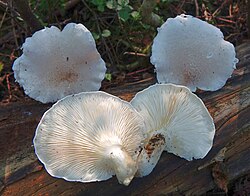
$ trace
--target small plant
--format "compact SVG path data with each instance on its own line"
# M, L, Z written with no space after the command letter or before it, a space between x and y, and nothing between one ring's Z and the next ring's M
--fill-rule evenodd
M124 22L125 22L130 18L136 17L136 12L131 12L133 11L133 7L129 5L129 0L110 0L106 1L102 0L91 0L91 3L96 6L98 11L103 12L108 8L108 9L113 10L118 13L118 18Z

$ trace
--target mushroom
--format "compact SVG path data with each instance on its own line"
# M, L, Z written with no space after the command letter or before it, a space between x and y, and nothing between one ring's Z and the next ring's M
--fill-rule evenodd
M13 65L14 76L16 80L23 88L26 94L32 98L43 103L54 102L70 94L78 93L84 91L94 91L99 90L106 71L106 66L96 48L95 42L89 30L81 24L68 23L61 32L57 27L54 26L40 30L33 34L33 36L26 39L22 47L24 53L17 59L16 59Z
M152 49L151 63L155 65L158 83L172 83L186 86L194 92L198 88L203 90L214 91L223 87L235 68L238 60L235 56L236 55L234 45L224 40L224 37L220 29L197 18L183 14L174 18L170 18L158 29L158 33L153 42Z
M135 176L138 177L142 177L150 174L158 162L162 153L165 148L166 144L164 135L156 131L154 134L150 134L148 131L149 135L143 142L144 146L141 151L138 157L138 169Z
M137 160L141 147L141 143L145 138L144 132L145 128L144 122L142 118L133 107L129 103L109 94L101 92L84 92L74 95L70 95L55 103L43 116L37 128L33 142L35 148L35 152L39 159L44 165L47 171L50 175L70 181L90 182L106 180L112 177L112 175L116 175L120 184L128 185L133 178L137 168Z
M193 159L199 159L204 158L212 147L215 130L213 120L201 99L190 91L187 87L171 84L156 84L144 90L136 94L136 95L130 102L144 119L147 132L147 139L144 141L145 145L140 155L137 176L143 176L148 175L153 169L158 161L163 150L167 151L190 161Z

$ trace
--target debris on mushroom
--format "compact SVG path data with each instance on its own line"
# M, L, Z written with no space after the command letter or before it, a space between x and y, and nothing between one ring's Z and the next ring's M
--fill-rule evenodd
M136 95L130 102L144 119L147 132L147 139L144 141L147 143L144 147L140 155L137 176L143 176L148 175L153 169L158 161L163 150L167 151L188 160L204 158L212 147L215 130L213 120L201 99L191 92L187 87L171 84L156 84L144 90L136 94Z
M26 94L32 98L43 103L54 102L66 96L66 95L78 93L84 91L94 91L99 90L101 83L105 76L106 68L105 64L97 50L94 39L88 29L81 24L68 23L61 32L57 27L53 26L36 32L33 36L26 39L22 47L24 53L17 59L16 59L13 65L14 76L16 80L23 88Z
M145 140L144 141L144 146L141 151L138 158L138 169L136 173L136 177L142 177L147 175L150 174L158 162L162 153L165 148L166 144L164 135L159 133L156 133L151 136L150 136Z
M156 67L157 79L159 83L172 83L186 86L194 92L198 88L203 90L214 91L223 87L235 68L238 61L233 44L224 40L224 37L220 29L206 22L192 16L183 14L174 18L170 18L158 29L158 33L153 42L152 49L151 63Z
M110 178L115 174L120 184L128 185L133 178L137 170L137 160L141 148L142 142L145 138L145 125L143 119L133 107L129 103L109 94L99 91L97 92L85 92L74 95L70 95L55 103L43 116L36 130L35 136L33 140L36 154L45 167L48 173L54 177L63 178L69 181L89 182L106 180Z

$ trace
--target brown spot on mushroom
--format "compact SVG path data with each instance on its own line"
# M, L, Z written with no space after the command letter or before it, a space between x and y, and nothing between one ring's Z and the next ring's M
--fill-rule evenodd
M157 135L153 135L150 139L148 143L144 148L146 150L146 154L147 153L149 158L150 158L153 152L157 147L165 144L165 139L163 135L161 134L155 134Z
M185 86L187 86L191 85L191 86L195 83L199 81L199 75L201 74L199 69L197 69L196 65L192 64L190 65L184 64L183 77L183 81L182 81Z
M65 80L69 82L73 82L77 80L78 76L78 74L71 72L67 72L69 73L64 73L64 75L63 75L58 79L61 79L63 82Z
M79 75L72 70L68 71L64 71L62 70L60 71L59 71L57 75L52 78L54 79L51 79L51 80L55 86L57 86L61 83L66 81L70 83L73 83L77 81L79 77Z

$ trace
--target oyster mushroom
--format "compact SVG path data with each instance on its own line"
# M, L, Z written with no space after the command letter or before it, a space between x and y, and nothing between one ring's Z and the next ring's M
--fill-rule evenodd
M137 176L143 176L147 175L152 171L159 159L163 150L167 151L188 160L204 158L211 148L212 147L215 130L213 120L202 101L186 87L172 84L156 84L136 94L136 95L131 101L131 103L144 119L147 132L147 139L143 142L146 143L140 155Z
M213 91L217 90L223 87L235 68L238 61L233 44L224 40L224 37L220 29L197 18L187 15L182 14L174 18L170 18L158 29L158 33L153 42L152 49L151 63L156 67L157 79L159 83L172 83L186 86L192 90L190 91L196 91L197 88L204 90Z
M105 64L96 48L95 42L91 34L87 28L81 24L68 23L61 32L56 26L54 26L38 31L31 37L26 39L22 47L24 53L13 63L14 76L16 80L23 88L26 94L30 97L43 103L54 102L66 96L66 95L78 93L84 91L95 91L100 89L101 82L104 78L106 70Z
M128 185L133 178L137 170L137 160L141 148L142 142L145 138L144 132L145 128L143 119L129 103L111 95L103 92L84 92L79 94L67 96L53 105L43 116L37 128L33 142L35 148L35 152L39 159L44 165L47 171L50 175L70 181L90 182L106 180L110 178L115 174L120 184Z

